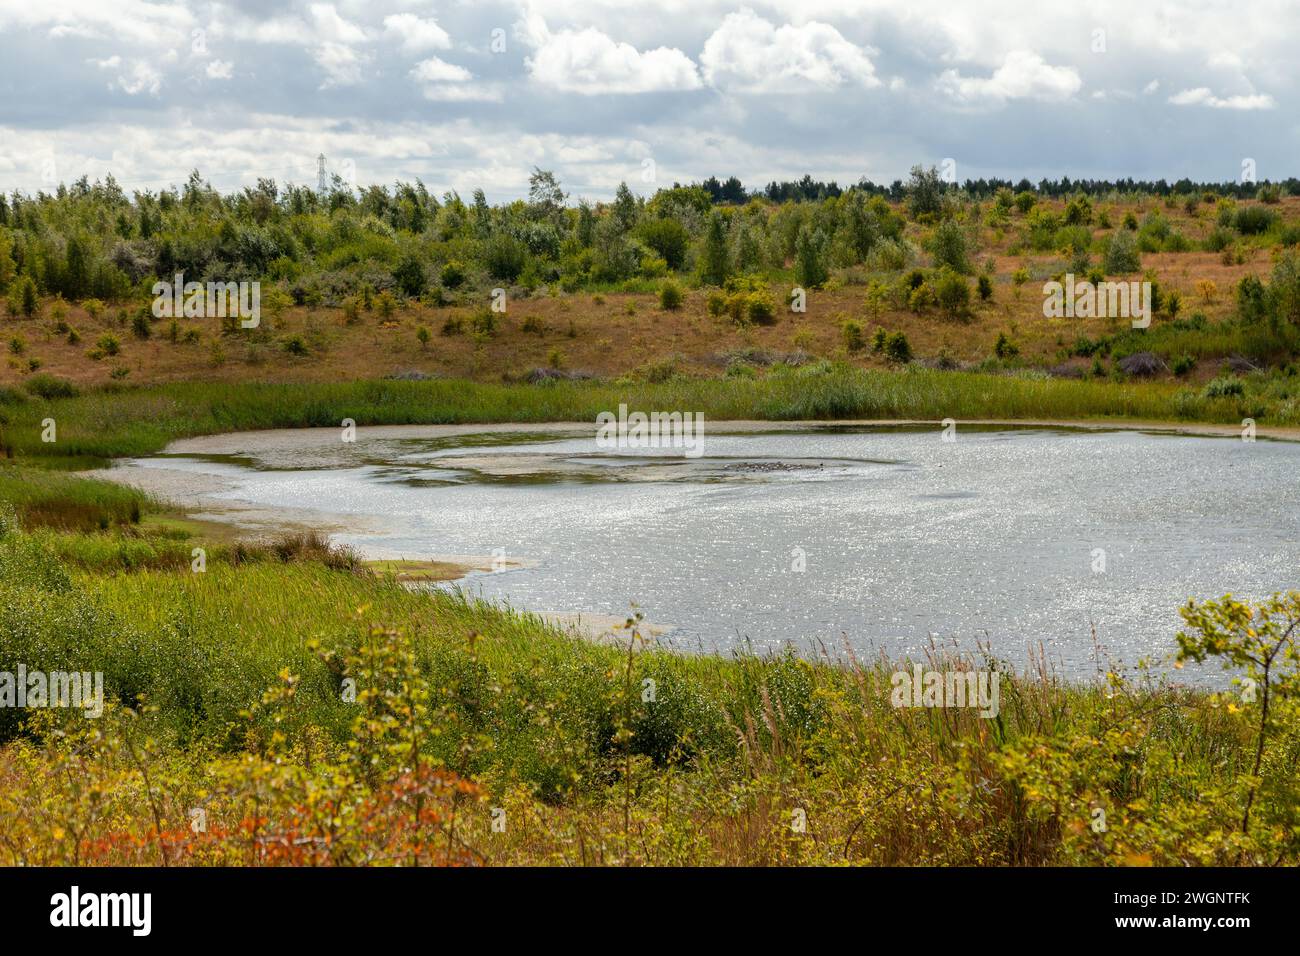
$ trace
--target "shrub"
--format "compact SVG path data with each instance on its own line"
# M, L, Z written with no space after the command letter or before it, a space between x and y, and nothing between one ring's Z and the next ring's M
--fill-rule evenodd
M905 364L911 361L912 351L910 344L905 334L899 330L887 335L884 345L884 354L889 361L899 364Z
M1278 220L1278 214L1274 211L1261 206L1244 206L1237 210L1233 222L1234 227L1243 235L1252 235L1267 232Z
M873 352L879 353L883 352L888 339L888 334L884 328L879 327L875 329L872 338L872 348Z
M939 224L930 239L929 248L936 267L946 267L954 272L964 275L973 271L970 263L967 239L961 227L955 220L949 219Z
M666 218L644 220L636 230L638 236L645 245L656 252L662 259L668 268L675 271L681 269L685 261L690 242L690 235L684 225L675 219Z
M23 385L29 393L45 399L66 398L74 397L80 393L71 381L44 373L31 376Z
M1263 283L1257 276L1252 274L1242 277L1237 286L1237 310L1239 319L1248 323L1259 322L1269 315L1268 295Z
M443 287L454 289L460 286L465 281L465 268L458 260L450 260L443 265L440 274L440 282Z
M1112 235L1107 244L1104 259L1104 266L1107 274L1126 274L1135 272L1140 270L1141 264L1136 242L1131 232L1125 231L1118 231Z
M1196 363L1195 359L1190 355L1184 354L1173 361L1172 368L1173 374L1177 377L1183 377L1190 373L1195 367Z
M147 313L141 311L136 314L132 321L132 329L133 333L137 338L144 339L148 339L151 334L151 326L149 317Z
M1207 384L1202 393L1205 398L1209 399L1227 397L1243 397L1245 391L1243 381L1234 377L1219 377Z
M463 333L463 319L458 316L449 316L443 323L441 329L441 334L445 336L450 336Z
M994 353L997 358L1001 360L1012 358L1020 354L1018 346L1013 343L1004 332L1000 332L994 346Z
M35 316L39 310L39 300L38 291L34 281L30 276L24 275L11 285L9 303L9 309L11 313L16 315L20 314L29 317Z
M408 254L401 261L392 273L395 282L403 294L410 298L417 298L424 292L427 285L427 278L422 261L413 254Z
M660 290L659 301L661 308L672 311L681 307L684 297L681 287L671 280L664 283Z
M977 291L981 301L987 301L992 297L993 291L993 286L990 277L986 274L982 274L978 277L977 284Z
M950 318L962 317L968 313L970 302L970 288L965 278L945 268L937 275L933 285L935 297L941 310Z
M1139 377L1147 377L1155 375L1165 367L1160 358L1150 351L1143 351L1128 355L1118 361L1118 367L1124 374Z
M527 253L523 244L509 234L499 233L488 240L483 251L484 263L490 276L503 281L514 281L523 271L526 265Z
M430 331L426 326L420 325L416 331L416 337L422 349L427 348L430 338Z
M284 340L282 347L286 353L296 356L304 356L308 354L308 348L301 335L293 335Z
M853 320L845 320L841 326L842 337L846 348L850 353L859 351L866 345L861 324Z

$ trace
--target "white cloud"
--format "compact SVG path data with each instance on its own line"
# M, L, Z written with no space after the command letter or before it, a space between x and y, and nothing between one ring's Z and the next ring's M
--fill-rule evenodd
M212 60L207 66L205 71L206 75L209 79L220 80L228 80L232 78L233 65L230 61Z
M367 36L362 28L340 16L333 4L312 4L310 10L317 38L323 41L341 44L356 44L365 42Z
M1265 94L1234 95L1222 98L1205 86L1184 90L1170 97L1168 101L1172 104L1180 106L1200 105L1218 109L1242 110L1244 111L1273 109L1276 104L1272 96Z
M1074 67L1050 66L1036 53L1018 49L1007 54L1002 64L988 77L964 77L956 70L945 70L938 79L938 87L941 92L965 104L1000 104L1009 100L1026 99L1057 101L1069 99L1081 89L1083 83Z
M143 60L133 60L129 70L118 77L118 83L122 90L129 95L136 95L146 92L156 97L159 93L162 83L162 77L153 67Z
M427 82L463 82L472 79L472 74L468 70L458 65L447 62L437 57L431 57L419 63L410 71L410 75L418 81Z
M1144 87L1142 92L1146 95L1151 95L1155 93L1159 90L1160 86L1159 80L1153 79Z
M384 18L383 22L386 34L398 37L403 50L409 53L417 53L435 49L450 49L452 45L451 39L447 32L440 27L435 20L422 18L414 14L403 13L390 15Z
M408 74L422 85L422 94L426 99L439 102L493 102L502 100L501 92L496 86L472 82L473 76L469 70L436 57L431 57L420 62Z
M130 60L126 69L122 70L124 62L120 55L115 54L105 58L85 61L101 69L119 71L116 80L116 86L129 95L136 95L147 92L155 97L159 94L162 84L162 75L147 62L142 60Z
M346 44L326 41L313 51L313 58L327 76L321 85L322 89L338 86L350 86L360 82L362 68L367 58Z
M625 94L698 89L702 86L695 63L679 49L662 47L642 52L629 44L620 42L593 28L552 33L538 16L531 14L516 26L516 34L535 47L534 55L525 59L533 80L550 88L587 95L610 94Z
M820 89L827 90L851 84L867 87L880 86L874 67L865 50L846 40L837 28L813 20L798 26L788 24L778 27L747 9L728 15L706 41L700 58L706 82L724 89L746 92L790 92Z

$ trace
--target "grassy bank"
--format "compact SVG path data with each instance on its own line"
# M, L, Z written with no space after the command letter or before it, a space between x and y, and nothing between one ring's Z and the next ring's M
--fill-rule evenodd
M1222 697L1110 676L1093 684L1063 684L1045 670L1016 676L998 661L930 658L927 669L1000 673L1000 710L991 720L968 708L900 708L891 705L891 663L788 656L682 656L645 648L628 630L629 651L574 639L531 616L447 594L413 593L392 579L306 561L236 563L215 557L204 572L73 567L53 553L47 537L10 529L0 540L0 666L102 671L108 705L98 720L67 710L0 710L0 859L6 864L112 863L871 864L1220 864L1299 861L1300 841L1294 786L1300 728L1294 706L1276 703L1257 796L1251 796L1258 710ZM1250 799L1254 814L1244 830L1241 811Z
M900 372L874 371L822 363L796 368L778 368L759 378L674 379L666 382L559 381L542 385L506 385L447 380L271 384L189 383L98 391L68 398L11 400L1 406L4 447L12 457L76 465L114 457L151 454L179 437L259 428L337 426L347 417L359 425L571 421L590 421L625 402L631 409L702 411L708 420L746 419L789 420L857 418L976 419L1125 419L1236 423L1249 416L1262 425L1300 425L1300 401L1264 389L1211 397L1202 392L1159 383L1136 384L1052 378L1040 375L995 375L911 368ZM56 442L41 441L48 419L56 424Z

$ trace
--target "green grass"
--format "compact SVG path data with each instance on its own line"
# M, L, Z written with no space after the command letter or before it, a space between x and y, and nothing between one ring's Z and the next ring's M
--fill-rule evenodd
M52 550L50 535L7 531L0 539L0 667L100 671L109 701L136 708L169 787L168 814L179 831L194 791L230 790L235 809L268 796L247 764L214 761L249 759L250 725L282 734L295 761L333 760L352 735L356 707L340 698L341 673L312 649L359 652L370 625L384 625L412 652L437 717L421 746L423 757L487 788L485 806L464 809L463 836L499 863L598 861L673 863L1103 864L1239 862L1243 846L1252 860L1296 860L1296 805L1286 788L1295 762L1293 709L1278 714L1288 731L1266 765L1259 826L1245 844L1231 832L1241 807L1240 781L1253 755L1250 718L1200 692L1124 682L1065 684L1046 674L1014 676L1003 663L932 657L927 666L996 668L1004 675L999 716L984 721L968 709L897 709L890 705L890 662L806 661L787 654L718 656L626 651L568 636L534 616L451 593L410 591L389 578L330 569L319 562L214 564L204 573L153 570L110 574L69 569ZM100 832L127 825L144 832L152 823L138 799L140 781L79 761L80 787L98 779L123 816L78 819L76 805L45 783L29 749L8 785L60 825ZM13 708L0 711L0 746L35 743ZM14 848L21 859L61 860L55 840ZM294 675L292 696L275 708L257 708L265 690L286 685L281 675ZM508 806L512 825L505 838L488 833L488 806ZM811 838L791 836L792 808L807 815ZM1105 807L1109 829L1100 837L1088 828L1097 807Z
M626 402L633 409L699 411L710 421L742 419L790 420L855 418L1129 419L1233 423L1248 415L1265 425L1300 424L1300 409L1294 401L1208 400L1168 383L1122 383L910 369L902 372L871 371L820 363L797 369L778 369L760 378L676 379L657 384L641 382L559 382L545 385L487 384L453 380L275 384L188 383L106 390L65 399L33 400L3 408L3 441L10 454L22 460L82 465L115 457L153 454L180 437L253 429L339 425L347 417L359 425L587 421ZM41 442L42 420L53 417L59 426L57 443Z
M103 530L138 523L145 512L158 506L143 492L111 482L10 466L0 469L0 504L12 508L23 527L48 527L77 531Z

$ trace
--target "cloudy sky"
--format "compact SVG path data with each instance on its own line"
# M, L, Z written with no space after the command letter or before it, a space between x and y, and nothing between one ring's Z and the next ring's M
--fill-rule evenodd
M1294 45L1300 33L1300 6L1283 1L1095 0L1087 4L972 0L808 0L742 3L707 0L502 0L405 3L388 0L235 0L231 2L116 0L0 0L0 189L33 190L111 171L127 189L156 189L180 181L196 166L223 191L266 178L314 184L317 154L325 153L330 169L359 184L421 178L432 190L484 188L493 202L522 195L533 165L554 170L572 194L605 199L623 179L642 194L673 182L737 174L749 187L784 178L893 181L915 163L954 162L957 178L988 176L1237 179L1252 160L1260 180L1300 174Z

